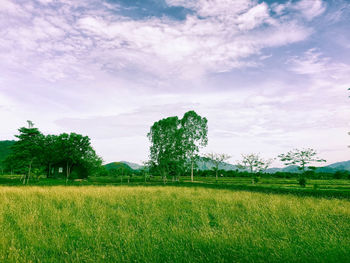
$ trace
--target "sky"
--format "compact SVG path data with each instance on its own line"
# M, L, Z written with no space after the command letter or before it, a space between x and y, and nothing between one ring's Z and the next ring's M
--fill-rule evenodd
M293 0L273 1L243 0L7 0L0 0L0 140L14 139L19 127L26 126L26 120L31 120L45 134L58 134L64 132L76 132L89 136L96 151L107 162L124 160L139 163L148 159L149 143L146 135L154 122L169 116L182 116L189 109L208 119L209 145L200 152L226 153L232 156L229 162L234 163L245 153L259 153L265 158L273 158L294 148L315 148L328 163L350 160L349 116L350 60L350 0Z

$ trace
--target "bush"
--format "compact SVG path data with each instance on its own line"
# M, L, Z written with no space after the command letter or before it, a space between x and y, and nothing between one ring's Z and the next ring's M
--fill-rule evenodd
M259 182L259 177L255 176L254 176L252 180L253 181L253 185L254 184Z
M306 185L306 179L304 177L300 177L298 180L298 182L301 187L305 187Z

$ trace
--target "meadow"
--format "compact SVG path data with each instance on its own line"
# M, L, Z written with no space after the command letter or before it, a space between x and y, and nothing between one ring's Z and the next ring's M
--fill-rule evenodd
M190 187L184 183L179 185L140 185L130 183L130 185L87 185L73 186L0 186L0 262L283 262L349 262L350 254L350 200L346 198L303 196L288 193L284 194L204 187L197 183ZM81 185L85 182L74 182Z

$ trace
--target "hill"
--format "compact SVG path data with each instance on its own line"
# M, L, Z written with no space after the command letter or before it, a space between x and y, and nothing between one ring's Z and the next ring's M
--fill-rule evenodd
M120 161L120 163L123 163L127 165L134 170L138 170L142 168L143 166L136 163L129 162L125 161Z
M114 169L117 170L133 171L133 170L130 166L123 162L111 162L113 163L109 163L103 166L109 171Z
M11 146L16 142L12 140L3 140L5 141L0 141L0 163L4 160L5 160L8 155L9 155L11 151Z
M350 171L350 161L342 161L344 162L339 162L331 164L327 166L325 166L325 167L334 169L338 171L339 170L346 170Z
M265 171L268 173L284 172L291 173L298 173L301 171L297 168L299 167L295 165L291 165L283 168L269 168Z
M345 161L343 162L339 162L328 165L327 166L319 167L316 170L317 173L334 173L338 171L342 171L345 170L350 171L350 161ZM280 168L273 167L266 170L267 173L285 172L290 173L299 173L300 171L296 165L291 165L286 167ZM125 161L121 161L119 162L115 162L105 165L108 170L117 164L119 165L124 164L126 165L125 168L129 167L132 170L140 170L143 166L136 163L129 162ZM202 157L196 162L197 169L202 170L212 170L214 166L207 158ZM237 170L238 168L237 166L226 162L222 162L219 166L219 169L228 171L231 170Z
M197 169L202 170L210 170L214 168L214 165L210 162L208 158L202 157L197 161L196 166L197 164ZM224 162L222 162L219 166L218 168L221 170L234 170L238 169L237 166Z

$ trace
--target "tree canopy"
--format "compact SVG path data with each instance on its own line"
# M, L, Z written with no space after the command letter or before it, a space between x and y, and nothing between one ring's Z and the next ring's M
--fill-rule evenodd
M305 148L307 149L295 149L290 151L285 154L281 154L278 156L282 162L286 165L298 165L299 169L304 173L306 168L309 163L318 162L326 162L326 160L322 159L317 156L318 153L314 149L310 148Z
M150 162L154 168L156 168L163 177L170 174L177 176L185 169L186 165L190 163L193 164L194 160L198 153L200 148L206 146L207 142L207 119L203 118L193 111L190 111L185 113L181 120L177 116L164 118L156 122L151 126L150 131L147 135L151 143L150 150Z
M86 177L97 170L102 164L102 160L95 152L91 145L89 137L74 133L69 134L65 133L58 135L43 135L38 128L34 128L34 123L28 120L28 128L24 127L19 129L19 135L15 135L18 139L11 147L11 152L6 158L4 162L7 170L10 170L23 175L23 182L28 181L35 171L40 174L46 173L49 177L51 172L51 167L65 164L66 177L67 181L73 169L79 170Z

